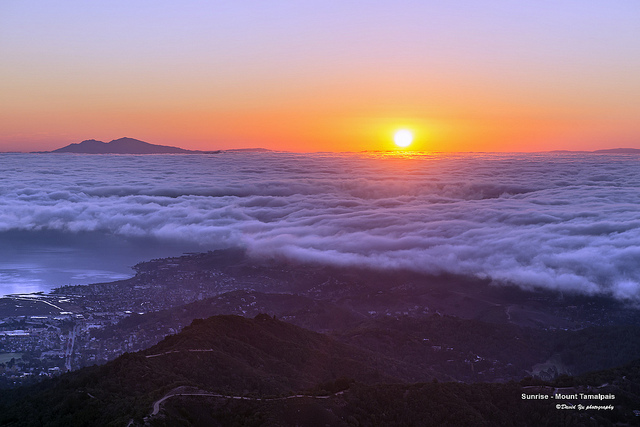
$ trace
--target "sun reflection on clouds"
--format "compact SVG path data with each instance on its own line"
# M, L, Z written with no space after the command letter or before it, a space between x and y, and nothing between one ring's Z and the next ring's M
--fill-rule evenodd
M640 245L640 223L637 219L640 177L635 156L611 156L580 154L438 154L415 151L377 151L354 154L225 153L207 156L115 156L105 163L103 157L12 155L0 158L6 179L14 183L0 195L0 233L30 232L35 240L49 231L76 236L77 241L103 235L124 240L148 238L168 247L179 243L187 251L242 246L254 255L387 269L403 268L432 274L451 273L483 277L524 287L541 287L591 294L607 294L621 299L640 300L640 267L636 262Z

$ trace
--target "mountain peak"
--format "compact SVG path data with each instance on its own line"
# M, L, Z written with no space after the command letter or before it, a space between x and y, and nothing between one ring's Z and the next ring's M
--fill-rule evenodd
M94 154L164 154L187 153L197 153L197 151L188 150L177 147L151 144L143 141L128 137L124 137L110 141L107 143L93 139L85 140L79 143L73 143L67 146L51 151L54 153L71 153Z

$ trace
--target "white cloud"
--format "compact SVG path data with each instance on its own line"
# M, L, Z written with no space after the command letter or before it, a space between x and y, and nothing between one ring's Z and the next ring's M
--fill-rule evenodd
M217 248L244 245L256 256L279 256L343 265L364 265L376 268L406 268L427 273L447 272L484 277L529 288L538 287L612 296L622 299L640 300L640 191L640 174L635 157L579 155L426 156L412 159L338 155L296 155L274 154L231 154L216 156L150 156L134 160L126 156L12 156L23 168L14 168L0 182L0 230L58 230L71 233L94 231L125 237L154 237L164 241L192 242L199 247Z

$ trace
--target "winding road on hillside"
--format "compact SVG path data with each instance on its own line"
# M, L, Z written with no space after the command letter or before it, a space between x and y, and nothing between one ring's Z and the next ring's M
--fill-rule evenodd
M259 398L243 396L227 395L212 393L204 391L181 391L182 387L178 388L170 391L164 396L155 402L153 404L153 410L150 416L153 416L158 414L161 408L161 406L167 399L178 396L198 396L213 397L238 400L257 401L277 401L282 400L303 398L320 399L326 399L344 394L344 390L333 394L319 396L315 395L309 395L301 394L282 397L268 398Z

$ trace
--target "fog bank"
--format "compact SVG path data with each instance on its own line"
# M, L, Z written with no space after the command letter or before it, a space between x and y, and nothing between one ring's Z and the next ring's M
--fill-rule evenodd
M626 300L640 300L640 168L634 155L559 154L443 155L407 156L263 153L224 153L217 155L120 156L0 154L0 236L28 232L34 239L52 232L76 236L74 246L82 236L107 236L119 239L148 239L167 248L203 250L242 246L255 256L282 256L297 260L393 269L402 268L433 274L446 272L481 277L526 288L538 287L591 294L603 294Z

